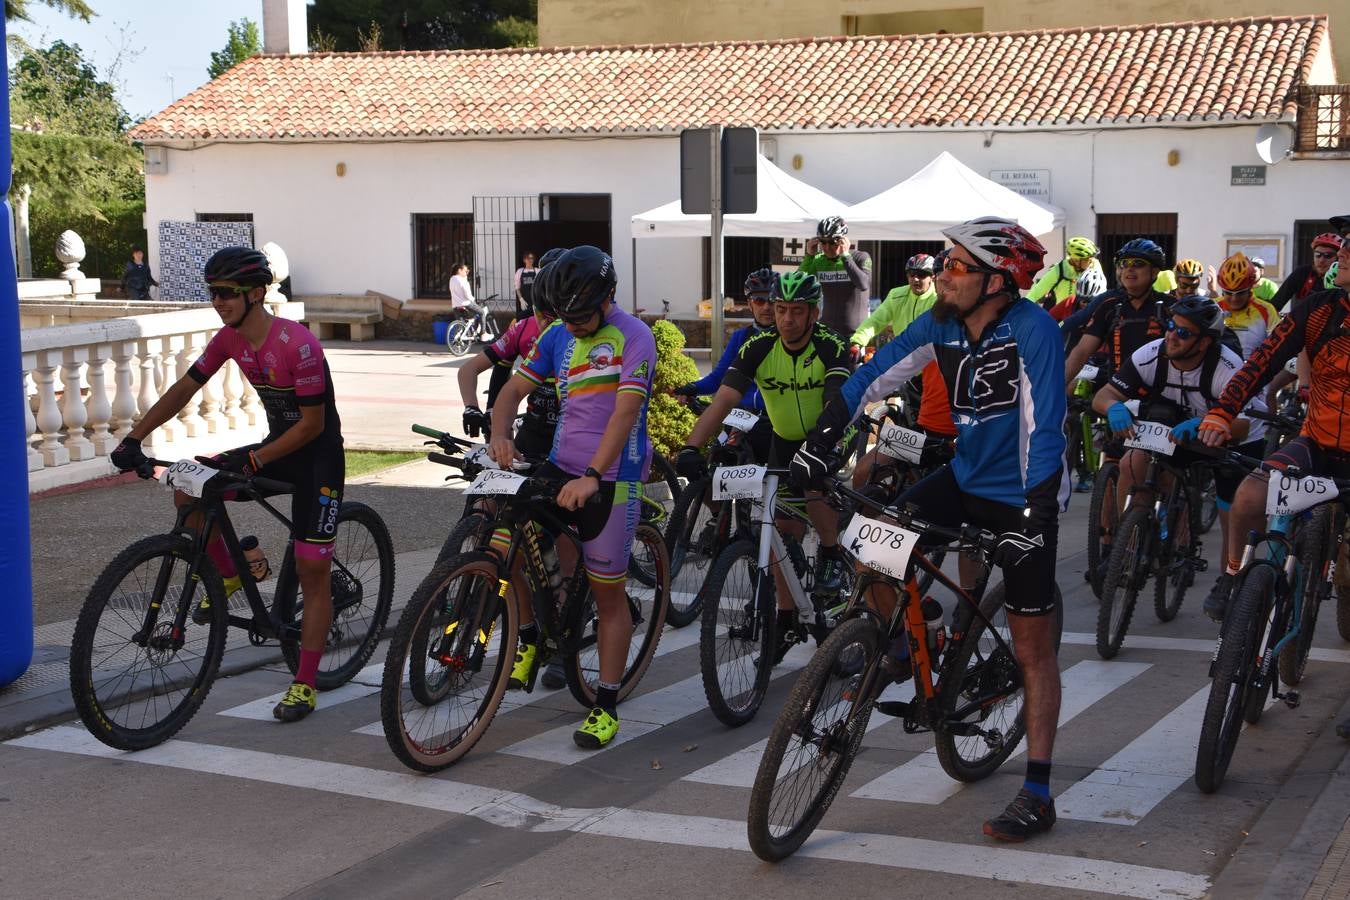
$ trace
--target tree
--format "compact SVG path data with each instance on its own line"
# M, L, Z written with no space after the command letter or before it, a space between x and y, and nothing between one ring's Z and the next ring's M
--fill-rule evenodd
M129 117L117 98L112 84L99 79L96 69L86 61L79 45L57 40L47 49L27 48L10 73L10 104L11 126L40 134L56 132L90 137L113 138L122 135L130 123Z
M377 0L315 0L309 11L311 46L326 50L353 51L373 49L408 50L487 48L537 45L537 0L462 0L449 4L441 0L396 0L392 2ZM372 47L372 35L379 47Z
M95 13L83 0L38 0L45 5L64 12L72 18L78 18L85 22L90 22ZM6 21L31 21L28 11L29 0L5 0L6 12Z
M229 24L228 40L223 50L210 53L211 60L208 70L209 77L214 79L235 65L262 52L262 46L257 24L248 19L242 19Z

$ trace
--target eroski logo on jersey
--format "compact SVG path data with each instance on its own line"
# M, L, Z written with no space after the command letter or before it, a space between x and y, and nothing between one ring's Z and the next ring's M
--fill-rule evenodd
M1004 344L973 358L968 356L962 358L956 374L957 388L953 402L954 410L984 413L995 412L1014 408L1018 403L1020 369L1016 344Z

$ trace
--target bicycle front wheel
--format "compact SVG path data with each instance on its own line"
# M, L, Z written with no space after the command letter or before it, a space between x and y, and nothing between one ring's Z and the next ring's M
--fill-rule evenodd
M1119 478L1119 467L1117 462L1103 460L1095 478L1090 502L1087 551L1087 572L1085 576L1091 586L1095 596L1101 597L1104 579L1103 564L1109 557L1119 518L1119 509L1116 498L1116 491Z
M491 535L492 521L485 513L471 512L463 517L454 525L444 541L436 561L437 564L458 555L480 549Z
M751 793L747 825L749 844L759 858L773 863L788 857L802 844L820 822L843 783L864 736L873 707L873 700L844 697L850 681L833 675L841 660L863 658L863 684L874 676L883 636L881 628L870 618L860 617L842 622L822 644L798 678L770 734Z
M1199 491L1201 502L1199 514L1200 534L1208 533L1217 520L1219 511L1218 506L1217 490L1213 468L1201 465L1198 469L1199 483Z
M680 493L667 523L665 538L670 557L672 597L667 623L676 628L684 627L699 617L701 592L710 568L727 536L715 534L719 518L706 499L710 479L702 478L690 482Z
M1157 618L1163 622L1170 622L1176 617L1187 591L1194 580L1192 518L1191 502L1192 496L1189 490L1184 487L1178 492L1176 505L1170 511L1171 523L1167 539L1159 546L1157 555L1159 568L1155 581L1154 605Z
M1267 565L1256 565L1247 572L1223 620L1219 650L1198 744L1194 780L1201 792L1212 793L1223 784L1243 723L1244 713L1255 690L1252 683L1261 650L1261 639L1274 598L1276 571Z
M378 644L391 609L394 584L394 555L391 540L384 522L373 509L361 503L347 501L340 506L330 577L333 612L316 680L319 691L333 689L349 681L366 665ZM298 671L300 646L298 640L282 640L281 646L285 660L292 673ZM296 619L303 615L303 596L297 596Z
M973 782L990 776L1011 755L1025 736L1024 695L1017 660L998 644L986 625L973 614L959 645L945 657L938 689L938 708L941 719L934 729L935 748L942 768L956 781ZM1005 600L1005 585L1001 582L984 595L979 608L1002 635L1010 635ZM1054 646L1058 652L1063 629L1063 602L1057 584L1055 589Z
M1142 506L1128 510L1115 535L1100 596L1096 635L1096 650L1103 659L1113 659L1118 653L1128 629L1139 594L1146 582L1151 564L1150 554L1153 529L1150 510Z
M90 733L108 746L127 751L144 749L163 742L179 731L200 708L217 674L226 641L228 608L221 578L207 557L202 558L197 582L188 578L191 546L182 535L166 534L144 538L124 550L104 569L87 595L76 623L70 655L70 685L76 708ZM174 624L183 603L191 603L180 634Z
M739 540L727 548L716 560L702 589L702 617L700 641L700 667L706 697L715 716L727 726L738 727L754 719L768 689L776 644L776 609L773 577L760 572L757 566L757 546L749 540Z
M444 768L463 757L485 733L498 710L510 676L518 635L515 592L498 595L499 573L496 557L480 552L459 555L436 565L415 591L395 628L382 673L380 710L384 733L391 750L407 767L430 773Z
M618 695L620 702L631 694L649 667L657 649L668 612L670 592L669 561L663 537L654 526L644 522L638 524L635 533L629 570L638 565L651 574L651 584L631 578L626 587L626 597L633 625ZM579 650L564 661L564 669L569 689L576 700L586 708L594 707L600 674L598 637L599 623L592 593L588 591L583 619L586 630Z

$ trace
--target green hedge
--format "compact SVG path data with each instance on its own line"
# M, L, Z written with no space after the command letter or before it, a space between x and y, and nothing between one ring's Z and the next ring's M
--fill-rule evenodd
M110 201L101 208L108 221L99 222L91 217L73 218L56 210L34 204L30 206L30 243L32 251L34 275L38 277L54 277L60 274L62 266L55 256L55 245L60 234L69 228L81 236L86 246L86 257L79 268L89 277L120 279L133 247L147 247L147 233L143 226L145 207L143 198L132 201ZM158 278L158 271L152 259L152 270Z

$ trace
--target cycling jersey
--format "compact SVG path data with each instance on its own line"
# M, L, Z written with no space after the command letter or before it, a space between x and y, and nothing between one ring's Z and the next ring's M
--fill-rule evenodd
M1292 301L1304 298L1323 287L1324 275L1319 275L1311 265L1296 267L1284 281L1269 302L1283 315L1288 315L1288 306Z
M1158 399L1157 395L1179 405L1186 417L1204 417L1223 393L1229 382L1244 364L1232 350L1216 342L1212 343L1200 365L1188 371L1180 371L1163 356L1165 340L1159 339L1151 342L1138 349L1110 379L1110 384L1128 399ZM1252 419L1246 442L1258 441L1264 436L1265 422ZM1264 399L1259 395L1252 398L1247 407L1263 413L1267 410ZM1162 391L1155 390L1161 381ZM1165 372L1159 373L1160 365Z
M1279 321L1279 316L1274 307L1268 303L1253 296L1241 310L1231 311L1228 302L1222 298L1217 303L1225 313L1224 324L1236 334L1242 347L1242 359L1249 357L1254 349L1261 344Z
M1142 344L1164 335L1167 313L1175 299L1155 290L1137 308L1122 289L1114 289L1103 294L1094 301L1094 309L1084 327L1084 334L1092 336L1102 342L1111 371L1116 371Z
M237 328L225 327L219 330L187 373L199 384L204 384L231 358L237 363L246 380L254 387L263 406L269 429L265 442L270 442L300 421L302 406L324 406L324 431L314 440L316 444L341 444L341 426L334 399L331 375L318 339L300 323L274 316L263 344L255 351Z
M1083 274L1074 268L1069 258L1065 258L1057 265L1041 275L1026 294L1026 299L1040 303L1042 306L1051 307L1067 299L1076 293L1076 281ZM1094 258L1089 266L1101 271L1100 262Z
M800 266L800 271L815 275L822 288L822 307L819 322L843 335L849 335L858 327L867 313L872 277L872 262L870 255L860 250L853 249L833 259L821 253L805 257Z
M518 370L520 362L528 356L541 333L537 318L533 315L529 315L513 323L495 342L483 350L493 363L511 366ZM544 385L531 392L527 398L527 416L534 420L534 426L546 430L550 437L557 423L560 405L555 380L550 378ZM555 320L543 328L545 332L558 324ZM488 403L490 409L496 396L489 396Z
M569 474L580 476L589 465L614 413L619 393L636 393L645 401L618 457L603 474L606 481L646 481L652 449L646 428L647 404L656 362L655 342L649 327L635 317L612 304L602 326L590 337L576 337L561 325L544 330L518 372L538 387L555 377L562 408L548 460Z
M1270 303L1278 292L1278 285L1270 278L1262 277L1252 288L1253 297Z
M1058 329L1048 314L1035 303L1014 302L972 343L964 325L955 319L939 323L930 310L884 347L845 382L838 397L822 414L813 438L832 446L838 443L847 425L869 404L885 398L930 362L936 361L945 382L957 429L956 454L950 466L962 491L1006 505L1035 507L1050 521L1067 505L1070 485L1064 461L1066 446L1064 427L1066 412L1064 353Z
M908 284L891 290L885 299L851 336L850 343L865 347L876 334L890 326L894 335L903 332L918 316L932 308L938 297L934 286L924 293L915 295ZM917 422L922 428L947 436L955 434L945 383L936 364L930 364L922 371L922 392Z
M1316 292L1297 302L1265 341L1256 348L1240 371L1230 380L1215 409L1230 420L1237 417L1248 401L1290 360L1306 347L1311 357L1312 372L1307 414L1301 432L1322 448L1339 453L1350 453L1350 337L1343 325L1324 336L1338 305L1342 311L1337 317L1343 324L1350 309L1350 300L1343 289Z
M814 425L826 401L835 394L849 374L849 363L843 338L817 321L808 341L798 350L788 350L782 343L776 330L753 335L743 346L739 357L728 370L723 383L743 393L753 384L757 384L775 434L788 441L801 441Z
M699 394L713 394L723 382L725 374L739 355L741 349L746 341L755 334L773 330L772 326L762 327L755 323L733 332L722 355L717 364L710 373L692 384ZM758 389L752 384L744 393L738 407L757 413L765 412L763 400Z

